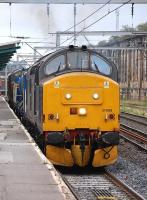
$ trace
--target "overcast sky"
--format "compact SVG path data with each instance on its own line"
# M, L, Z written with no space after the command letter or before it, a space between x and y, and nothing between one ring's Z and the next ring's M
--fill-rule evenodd
M3 36L26 36L31 37L28 41L47 41L46 38L49 38L50 43L55 43L55 37L48 35L48 32L64 31L73 25L73 5L50 5L50 15L49 20L47 14L47 5L33 4L35 5L27 4L29 5L23 4L11 4L11 33L10 30L10 8L9 4L0 4L0 43L12 40L12 38L6 38ZM116 30L116 16L114 12L93 26L86 30L97 30L95 31L104 30ZM134 14L133 23L134 27L141 23L147 22L147 5L134 5ZM120 14L119 19L119 29L124 25L132 26L131 5L126 5L119 10ZM97 5L77 5L77 16L76 18L77 22L81 20L86 17L102 5ZM107 5L107 6L76 28L80 30L91 23L98 19L108 12L110 10L120 5ZM105 39L107 38L102 36L98 37L89 38L93 44L97 44L101 40ZM81 44L82 43L86 43L85 39L79 36L77 43ZM62 42L63 41L68 38L62 38Z

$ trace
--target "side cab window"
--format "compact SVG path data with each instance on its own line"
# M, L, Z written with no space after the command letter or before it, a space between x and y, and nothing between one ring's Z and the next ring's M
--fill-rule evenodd
M91 55L91 66L92 70L99 72L105 75L110 75L112 72L112 68L108 63L98 56L96 55Z
M63 55L59 55L59 56L53 59L47 63L44 69L45 75L49 75L54 73L58 71L61 71L65 69L65 56Z

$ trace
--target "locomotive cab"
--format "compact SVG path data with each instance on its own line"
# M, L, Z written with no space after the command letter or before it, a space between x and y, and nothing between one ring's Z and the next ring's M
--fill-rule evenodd
M96 167L109 165L115 162L118 156L117 147L119 140L119 85L117 82L118 78L116 65L100 54L84 46L82 48L71 46L68 48L56 51L41 58L28 70L24 73L22 73L22 89L21 102L20 106L21 110L21 114L27 125L34 130L33 135L40 144L48 159L55 164L65 166L70 166L77 165L81 167L89 165ZM9 101L15 103L16 96L14 99L13 97L16 90L12 92L9 88ZM13 86L13 74L9 78L8 82L10 86Z
M70 48L67 50L63 50L45 58L44 62L40 65L38 72L38 77L40 88L41 96L38 96L38 104L42 106L41 110L38 109L40 117L39 127L41 127L45 140L45 151L46 155L54 164L66 166L72 166L75 164L82 167L91 164L95 167L108 165L114 163L117 159L117 147L119 140L119 86L117 82L117 70L114 64L101 55L91 50L78 48Z

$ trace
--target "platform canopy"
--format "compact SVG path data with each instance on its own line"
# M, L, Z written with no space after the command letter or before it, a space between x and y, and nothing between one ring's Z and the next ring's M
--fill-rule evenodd
M29 4L33 3L31 4L48 4L46 3L51 4L75 4L73 3L80 4L104 4L108 2L108 0L0 0L0 3L20 3L25 4L25 3ZM108 3L111 4L119 4L126 3L129 1L127 0L110 0L112 1ZM138 4L146 4L147 2L147 0L132 0L128 3L131 4L133 3Z
M19 45L20 41L14 41L16 42L6 43L0 43L0 69L1 71L4 67L5 69L6 64L10 61L11 58L14 54L15 53L17 52L15 51L21 47Z

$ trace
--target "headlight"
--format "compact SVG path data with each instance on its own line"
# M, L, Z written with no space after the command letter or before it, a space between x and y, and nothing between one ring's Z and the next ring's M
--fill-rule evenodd
M79 108L78 113L80 115L86 115L87 113L87 112L86 108Z
M99 98L99 94L98 93L94 93L93 95L93 99L95 99L95 100Z
M67 99L71 99L72 95L69 93L67 94L65 94L65 98Z

